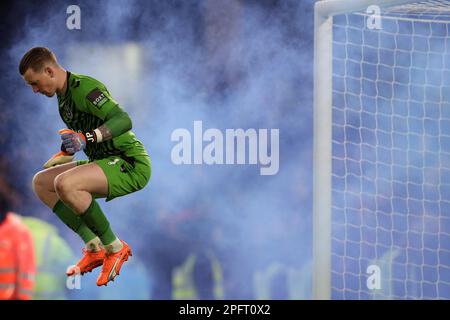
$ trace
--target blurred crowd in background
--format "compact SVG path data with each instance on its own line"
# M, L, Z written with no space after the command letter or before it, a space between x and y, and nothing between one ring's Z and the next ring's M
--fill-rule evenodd
M70 233L58 222L54 223L48 211L48 217L36 217L32 213L15 212L13 208L20 208L23 195L14 188L9 181L14 180L13 171L7 165L8 161L1 156L0 197L0 299L205 299L283 299L308 298L310 289L309 266L296 265L283 251L283 243L291 237L288 232L293 227L286 225L266 241L277 241L280 251L267 254L267 260L256 264L249 263L254 256L264 256L264 243L237 243L231 238L227 238L227 234L232 235L233 231L227 232L226 227L218 224L200 200L191 207L183 211L171 214L163 210L156 212L150 230L141 236L142 248L127 264L116 283L106 289L97 289L94 283L95 275L89 274L80 279L66 278L65 269L77 261L79 253L76 246L70 245ZM230 260L234 255L237 261L245 260L250 261L236 266ZM235 254L247 255L242 257Z
M309 265L304 266L295 264L283 251L283 243L291 237L288 232L293 227L286 225L271 237L263 241L276 241L280 251L267 254L263 243L237 243L226 235L233 235L232 230L227 232L226 227L215 222L205 206L195 204L186 210L173 214L164 211L156 212L150 230L141 236L141 250L130 259L117 281L106 289L98 289L95 285L95 271L80 279L66 278L65 269L77 261L80 252L77 246L82 244L71 245L71 235L61 223L53 221L50 210L47 217L35 217L32 212L15 212L13 208L20 208L23 195L13 189L9 181L14 178L8 174L7 163L2 157L2 174L0 178L0 278L0 299L206 299L281 299L308 298L310 293ZM257 264L251 263L253 257L266 255L268 259ZM235 257L238 265L229 260ZM70 285L78 281L79 287Z

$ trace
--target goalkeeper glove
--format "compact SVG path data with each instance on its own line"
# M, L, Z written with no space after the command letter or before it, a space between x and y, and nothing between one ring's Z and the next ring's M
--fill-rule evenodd
M43 166L46 170L47 169L54 166L67 163L72 161L74 157L74 155L69 154L63 151L60 151L52 156Z
M66 151L69 154L74 154L79 151L84 149L86 146L86 137L81 133L79 133L69 129L63 129L58 132L61 134L62 144L62 149Z

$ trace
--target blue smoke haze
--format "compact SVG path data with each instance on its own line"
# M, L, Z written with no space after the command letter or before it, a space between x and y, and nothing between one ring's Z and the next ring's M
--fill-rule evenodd
M2 76L9 84L8 91L1 94L9 108L14 111L14 147L8 150L17 161L21 175L17 180L25 196L21 212L26 215L36 215L57 225L75 250L82 243L56 219L50 211L37 201L30 188L30 180L50 155L57 151L59 140L57 132L63 125L56 108L56 99L33 94L18 75L17 66L22 54L34 46L47 46L54 51L62 65L71 71L92 76L106 84L112 95L129 113L133 121L133 130L149 151L152 161L152 179L144 190L102 205L116 233L131 244L149 272L145 278L152 296L163 268L158 260L174 261L170 256L187 256L187 252L213 248L219 257L224 271L228 298L255 298L252 273L266 268L272 263L279 262L308 274L311 257L312 159L312 51L313 1L80 1L81 15L81 30L67 30L66 23L68 1L46 2L39 8L26 2L14 5L14 10L23 13L22 23L15 25L15 36L7 53L8 69ZM280 170L276 176L260 176L258 166L209 166L205 165L177 166L171 163L170 152L175 143L169 141L172 130L185 127L192 132L194 120L202 120L204 129L217 128L224 131L228 128L280 128ZM296 297L308 298L310 282L295 283L305 290ZM138 68L125 56L133 51L139 63Z

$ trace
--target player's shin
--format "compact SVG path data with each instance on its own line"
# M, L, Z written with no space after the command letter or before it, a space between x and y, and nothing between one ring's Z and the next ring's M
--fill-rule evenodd
M53 211L63 222L65 224L71 229L77 233L86 244L90 242L95 241L96 236L89 228L80 217L76 215L73 211L60 200L58 200L53 209Z
M119 240L113 232L108 221L105 216L97 202L93 198L90 205L83 215L80 216L80 217L94 234L99 237L106 250L110 252L114 252L121 249L122 245ZM115 245L118 241L120 244L120 249Z

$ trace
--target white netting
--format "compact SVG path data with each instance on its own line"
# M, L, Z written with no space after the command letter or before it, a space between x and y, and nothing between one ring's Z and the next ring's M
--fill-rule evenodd
M399 6L393 6L384 10L383 15L385 18L392 17L403 19L427 20L444 21L446 22L450 20L450 9L448 1L436 0L429 0L431 1L417 2L408 4L404 4Z
M428 1L382 9L382 29L367 28L367 15L363 12L334 16L333 34L333 137L332 216L332 299L400 298L411 299L436 298L450 298L450 1ZM381 289L375 290L369 289L366 282L368 278L367 267L377 265L381 271Z

